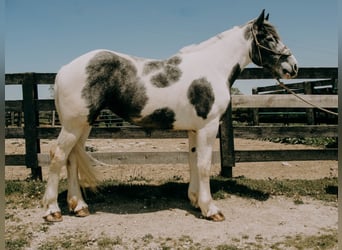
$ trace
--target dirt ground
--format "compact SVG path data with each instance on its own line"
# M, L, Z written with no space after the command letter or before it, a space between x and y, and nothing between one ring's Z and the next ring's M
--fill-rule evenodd
M302 235L319 235L325 232L337 230L337 203L330 203L304 198L301 205L294 204L293 200L282 196L276 196L263 201L243 198L233 195L228 198L216 201L226 217L225 221L217 223L201 219L191 213L185 204L172 206L165 209L145 210L129 208L130 203L119 209L98 209L88 217L82 218L77 218L67 214L63 215L63 222L50 225L47 232L35 231L30 249L36 249L40 244L53 238L82 232L86 232L89 237L95 239L104 235L112 238L119 237L125 243L123 249L137 248L146 235L152 235L154 239L180 238L186 236L203 246L213 247L223 244L232 244L243 249L246 244L258 243L262 242L266 247L275 242L279 242L291 236ZM319 161L283 162L280 158L280 162L246 163L237 163L233 171L234 177L242 176L255 179L320 179L326 177L337 177L337 161ZM150 180L156 185L179 176L185 181L189 180L188 166L183 164L173 165L121 165L109 167L96 166L103 179L116 179L124 181L132 178ZM125 152L152 151L187 151L187 139L109 140L88 140L87 146L94 151L104 152L109 151ZM302 145L287 145L255 140L235 139L235 149L276 149L310 148ZM24 223L37 226L43 223L41 207L16 212ZM31 172L23 167L6 167L5 179L25 179ZM15 140L6 140L6 154L13 153L24 154L24 140ZM52 142L44 139L41 143L41 152L48 152ZM163 249L155 241L147 245L145 249ZM219 165L215 164L212 171L213 176L219 172ZM47 177L47 167L43 165L43 177ZM97 245L91 245L86 249L94 249ZM64 170L60 178L67 177ZM215 148L217 151L219 146L217 141ZM16 222L8 222L7 227Z

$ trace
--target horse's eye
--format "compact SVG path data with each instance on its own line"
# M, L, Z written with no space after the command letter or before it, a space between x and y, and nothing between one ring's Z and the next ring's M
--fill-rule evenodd
M272 37L267 37L266 40L268 42L274 42L276 40Z

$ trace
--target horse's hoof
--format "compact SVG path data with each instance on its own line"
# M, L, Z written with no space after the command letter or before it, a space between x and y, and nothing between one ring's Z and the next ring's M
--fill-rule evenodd
M53 212L55 213L51 213L43 217L43 219L47 222L61 222L63 220L61 212Z
M220 212L217 213L212 215L206 218L209 220L216 222L224 221L225 220L225 216Z
M75 211L75 216L78 217L85 217L89 215L90 213L88 208L86 207L83 208L77 211Z

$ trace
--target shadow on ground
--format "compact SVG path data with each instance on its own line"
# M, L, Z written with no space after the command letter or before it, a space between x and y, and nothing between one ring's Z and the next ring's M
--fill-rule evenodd
M338 196L338 186L330 185L328 185L325 189L326 193L329 194L335 195Z
M89 206L91 214L99 211L104 212L122 214L145 213L176 208L185 210L197 217L200 217L200 211L192 207L187 197L187 193L188 183L171 182L160 185L136 184L117 184L113 182L106 182L101 184L97 192L93 192L88 189L84 190L84 197ZM230 195L236 195L242 197L263 201L267 200L270 196L270 194L239 184L235 180L229 179L227 180L211 180L211 189L213 196L217 199L225 198ZM67 190L59 194L59 204L61 205L62 213L69 213L66 204Z

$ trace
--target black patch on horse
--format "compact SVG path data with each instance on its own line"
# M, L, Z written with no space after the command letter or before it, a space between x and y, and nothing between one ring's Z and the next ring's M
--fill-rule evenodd
M181 57L177 56L175 56L167 60L167 63L173 65L177 66L178 65L180 64L182 60Z
M82 96L87 101L89 110L88 121L91 125L95 121L101 110L105 108L109 109L119 116L129 121L135 118L139 118L141 110L144 108L148 100L145 87L141 83L137 75L137 70L133 64L128 60L110 52L104 51L97 54L91 59L86 68L87 78L87 83L82 92Z
M229 76L228 81L229 87L232 87L233 84L240 74L241 72L241 68L239 64L237 63L233 68Z
M160 71L151 77L151 83L155 86L159 88L167 87L176 82L181 78L182 72L178 66L181 62L181 58L177 56L175 56L165 61L153 61L148 63L144 66L143 73L145 74L149 74L154 72L155 71Z
M151 83L155 86L160 88L169 86L170 84L170 82L166 74L164 73L159 73L151 77Z
M182 73L181 70L177 67L170 64L169 64L167 65L166 65L165 69L165 73L170 82L174 82L178 81Z
M148 74L154 71L160 70L164 65L164 62L162 61L153 61L146 63L144 66L143 70L143 74L147 75Z
M187 94L190 102L195 108L197 115L203 118L204 119L206 119L211 109L215 99L214 93L210 82L205 78L201 78L193 81L190 86Z
M150 128L171 129L173 128L173 124L175 121L175 115L174 111L169 108L165 107L167 108L156 109L153 113L142 118L140 121L136 122L137 125L140 125L144 127Z

